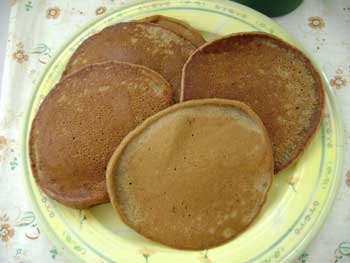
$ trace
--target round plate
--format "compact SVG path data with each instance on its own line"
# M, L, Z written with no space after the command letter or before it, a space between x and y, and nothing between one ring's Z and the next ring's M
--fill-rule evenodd
M74 262L150 262L155 263L188 262L192 263L199 262L274 262L289 261L299 255L320 229L329 212L340 182L343 156L343 130L334 97L323 75L326 91L326 114L319 130L300 160L287 170L277 175L273 183L267 202L259 216L249 228L238 237L224 245L205 251L184 251L172 249L148 240L139 235L124 225L109 203L85 210L79 210L66 207L52 200L39 190L32 176L28 155L28 137L32 120L43 98L59 79L67 61L77 47L84 39L107 26L120 22L136 19L156 14L161 14L184 20L202 32L207 39L235 32L246 31L262 31L274 34L293 44L299 46L287 33L270 19L246 7L229 2L202 0L174 0L170 1L156 0L128 5L105 16L87 27L68 43L48 67L31 98L24 122L22 136L22 150L25 184L31 201L41 224L49 237L60 247L64 247L64 254Z

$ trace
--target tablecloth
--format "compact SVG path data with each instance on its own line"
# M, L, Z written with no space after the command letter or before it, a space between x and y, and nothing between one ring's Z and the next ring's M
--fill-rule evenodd
M19 142L19 129L22 116L30 94L43 70L64 43L70 39L80 28L106 12L111 11L130 1L113 0L11 0L12 5L4 74L1 91L0 118L0 262L19 262L23 263L36 262L68 262L42 232L26 196L21 178ZM301 6L291 13L275 20L293 34L316 59L328 77L333 91L336 95L343 116L345 131L345 165L340 189L333 208L322 230L316 238L296 261L302 263L310 262L317 263L350 263L350 257L350 111L350 0L305 0Z

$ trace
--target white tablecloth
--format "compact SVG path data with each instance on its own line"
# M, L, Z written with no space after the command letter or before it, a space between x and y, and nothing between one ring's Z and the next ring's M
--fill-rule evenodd
M19 140L18 140L20 120L32 89L36 81L47 64L65 42L84 25L103 13L119 7L124 4L124 0L12 0L12 7L4 74L1 93L0 120L0 262L67 262L55 247L41 231L25 194L19 167L20 163ZM299 258L296 262L331 263L350 263L350 160L349 156L350 128L350 0L306 0L298 9L286 16L274 19L292 33L317 60L328 77L342 112L345 126L346 143L345 147L346 155L342 183L335 203L327 222L318 236Z

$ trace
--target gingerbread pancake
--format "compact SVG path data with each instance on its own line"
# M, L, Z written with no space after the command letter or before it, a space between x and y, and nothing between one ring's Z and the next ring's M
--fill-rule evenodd
M106 28L84 41L75 52L69 61L63 74L65 76L88 65L95 63L111 60L122 61L142 65L150 68L159 73L169 82L172 87L175 101L179 101L181 85L181 77L183 65L196 48L190 41L171 31L159 25L146 22L135 22L120 23Z
M125 223L145 237L172 247L182 249L204 249L219 245L232 239L247 228L258 214L265 201L273 176L273 158L271 144L266 130L261 120L247 105L236 101L217 99L207 99L181 103L164 110L149 118L125 137L112 156L106 172L108 192L113 205Z
M300 156L319 126L323 115L324 105L324 94L323 85L319 74L311 62L302 52L278 38L264 33L251 32L253 33L242 33L230 35L206 44L201 47L190 57L183 70L182 95L182 101L212 97L238 100L248 104L261 118L268 130L273 146L276 173L287 167Z
M158 24L176 33L184 38L188 40L194 45L198 47L205 43L205 39L203 37L200 32L199 32L188 24L180 20L173 18L165 16L159 15L155 15L153 16L147 17L140 20L141 21L153 23Z
M105 171L109 159L115 149L124 137L141 122L148 117L172 104L172 96L170 87L166 80L157 73L142 66L125 63L108 62L100 64L91 65L61 80L47 96L42 103L32 124L29 149L33 175L41 189L52 198L66 205L79 208L85 208L110 201L106 189Z

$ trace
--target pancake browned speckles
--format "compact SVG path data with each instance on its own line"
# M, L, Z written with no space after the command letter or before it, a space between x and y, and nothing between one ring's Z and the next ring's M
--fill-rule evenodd
M109 62L100 64L91 65L61 80L47 96L41 105L32 125L30 137L30 156L33 174L39 186L51 197L64 204L79 208L84 208L109 201L106 189L105 170L109 159L115 149L127 133L148 117L172 104L172 95L170 87L166 80L157 73L145 67L126 63Z
M187 102L175 105L156 114L148 119L126 136L112 156L107 169L107 188L112 203L122 218L124 222L141 234L155 241L180 249L206 249L223 243L232 239L248 227L259 212L265 200L273 178L273 158L271 144L266 130L258 116L246 105L237 101L217 99L207 99Z
M249 105L260 116L268 130L273 146L275 161L275 173L288 166L299 157L317 129L322 118L324 107L324 95L323 86L320 76L308 58L300 51L279 39L268 34L253 32L255 33L241 33L223 37L201 47L190 57L183 70L182 89L182 101L213 97L239 100Z
M75 52L68 63L65 71L64 76L73 72L87 65L99 62L110 60L123 61L142 65L150 68L161 74L170 84L172 87L175 101L179 101L181 82L182 67L189 56L195 51L196 47L189 41L169 30L159 25L145 22L129 22L127 23L121 23L108 27L84 41Z
M198 47L205 43L205 39L203 37L200 32L199 32L188 24L180 20L170 17L159 15L155 15L153 16L147 17L140 20L138 21L141 21L153 23L158 24L176 33L184 38L188 40L194 45Z

